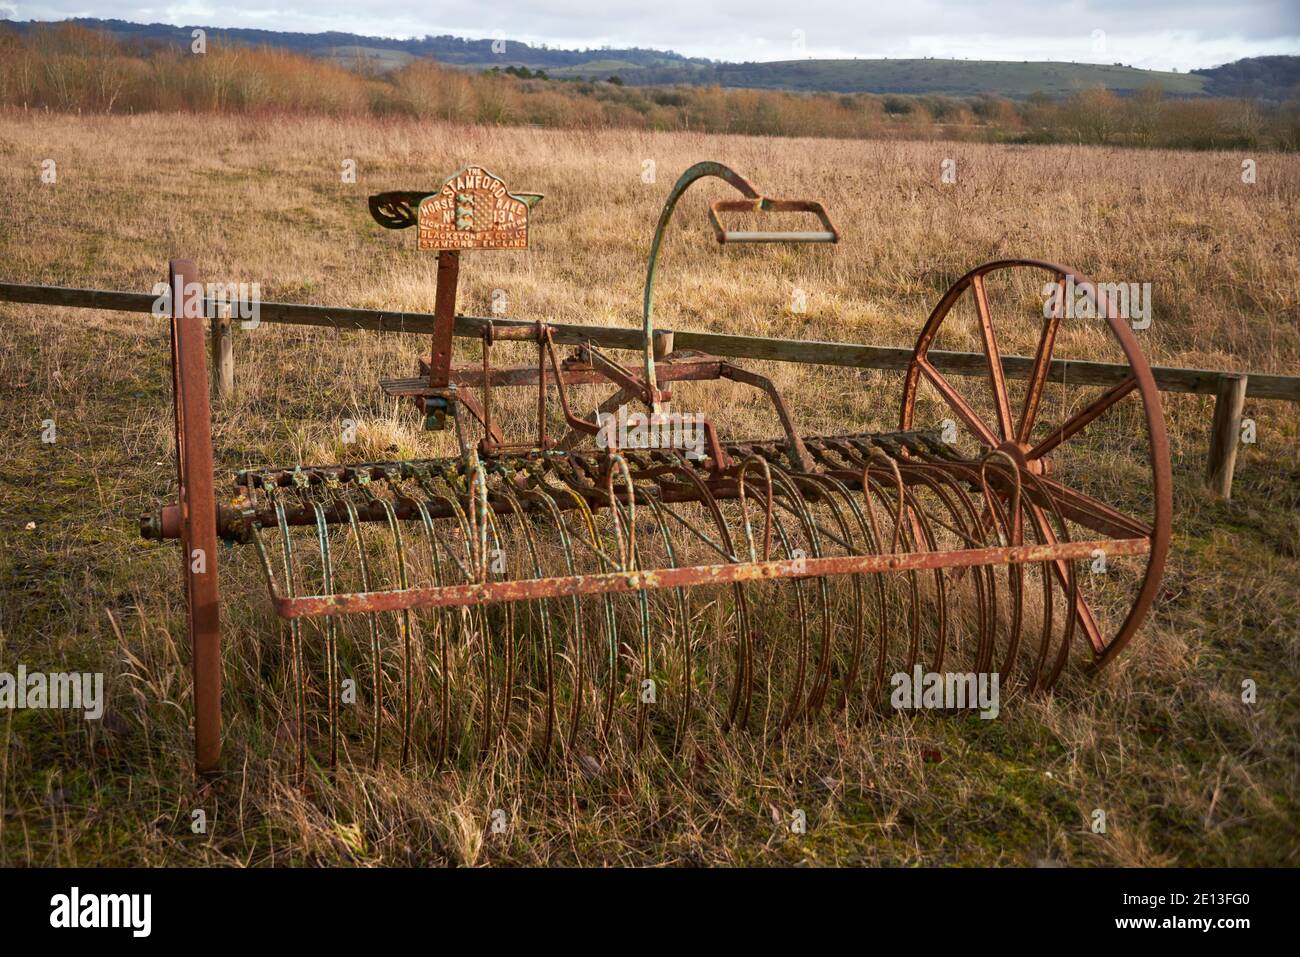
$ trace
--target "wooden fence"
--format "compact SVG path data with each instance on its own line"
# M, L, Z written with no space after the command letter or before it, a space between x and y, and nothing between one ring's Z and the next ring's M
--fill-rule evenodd
M1233 372L1170 367L1152 367L1155 382L1162 391L1216 396L1206 473L1207 484L1219 497L1230 498L1233 473L1240 441L1242 408L1246 398L1300 402L1300 376ZM739 358L883 370L905 370L911 349L819 341L794 340L700 332L672 331L673 347ZM258 322L370 331L432 335L433 314L262 302L258 308ZM152 312L157 297L148 294L8 283L0 283L0 301L130 312ZM591 344L610 349L642 349L642 334L640 329L551 323L556 343ZM1049 379L1076 385L1115 385L1130 375L1127 365L1066 359L1053 360ZM227 394L234 388L233 320L219 315L212 319L212 377L219 396ZM928 359L941 372L961 376L983 376L988 373L984 354L931 351ZM533 325L525 320L456 316L455 335L478 338L489 321L500 327ZM1027 379L1034 359L1021 356L1002 357L1006 377ZM218 302L205 300L205 314L217 314Z

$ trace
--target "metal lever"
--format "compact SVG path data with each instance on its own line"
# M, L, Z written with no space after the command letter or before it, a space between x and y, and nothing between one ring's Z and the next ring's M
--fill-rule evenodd
M840 235L820 202L797 200L776 200L759 197L754 199L718 200L709 206L709 219L719 243L837 243ZM761 212L809 212L816 215L824 227L824 231L744 231L728 230L723 227L719 216L720 212Z
M643 297L643 320L644 384L656 389L659 383L655 373L655 332L653 318L653 291L659 255L666 229L679 199L694 182L707 177L716 177L731 185L744 199L714 202L709 209L709 217L719 243L736 242L791 242L834 243L838 242L838 233L820 203L808 201L774 200L763 198L747 180L728 167L714 161L705 161L689 167L675 183L662 209L650 251ZM813 212L824 226L824 232L807 233L745 232L726 232L717 216L720 211L774 211ZM657 400L652 407L652 411L661 411Z

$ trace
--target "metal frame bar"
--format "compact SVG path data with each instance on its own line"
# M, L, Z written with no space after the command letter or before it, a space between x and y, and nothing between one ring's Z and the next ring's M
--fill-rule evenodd
M178 489L178 529L181 542L181 569L186 588L193 683L196 770L201 774L217 770L221 751L221 656L217 524L208 378L205 360L205 334L198 296L188 294L197 287L197 271L192 261L178 258L169 264L168 281L172 294L171 336Z
M282 596L266 564L264 568L276 613L283 618L324 617L373 612L522 601L582 595L656 590L755 581L1074 560L1089 558L1095 549L1104 549L1109 556L1148 555L1151 541L1143 538L1082 541L931 552L913 552L734 563L478 583L400 590L293 597Z

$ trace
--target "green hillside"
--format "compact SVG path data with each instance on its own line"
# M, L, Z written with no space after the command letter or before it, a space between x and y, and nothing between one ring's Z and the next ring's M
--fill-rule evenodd
M511 40L473 39L445 36L399 39L335 32L310 34L242 28L207 28L211 41L273 47L325 58L351 69L361 63L370 71L387 72L421 57L471 71L525 67L557 79L604 80L614 75L631 85L700 85L813 92L970 96L986 93L1021 100L1037 92L1059 98L1083 89L1104 87L1122 95L1155 87L1174 98L1206 96L1245 96L1280 102L1296 95L1300 82L1300 56L1263 56L1183 73L1142 70L1127 66L1045 61L997 61L942 59L848 59L729 63L647 48L566 49ZM75 17L67 22L90 29L107 30L125 42L189 47L191 27ZM0 21L0 30L23 32L43 26L37 22Z
M1124 66L1058 62L1023 62L938 59L885 59L809 60L754 63L684 64L667 67L643 67L622 76L629 83L716 83L723 86L810 91L969 95L988 93L1021 99L1037 92L1060 97L1085 88L1105 87L1122 94L1157 86L1170 96L1202 96L1207 79L1199 75L1142 70ZM563 72L581 74L581 67L572 67Z

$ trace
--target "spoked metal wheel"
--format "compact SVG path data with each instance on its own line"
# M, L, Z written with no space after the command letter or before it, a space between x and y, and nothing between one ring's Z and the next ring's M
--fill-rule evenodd
M1086 638L1097 666L1103 666L1119 654L1141 624L1157 595L1171 534L1171 477L1167 439L1159 394L1149 366L1128 323L1087 278L1076 271L1048 262L1018 259L989 262L964 275L938 302L921 332L908 365L902 402L901 428L918 428L918 395L933 405L930 389L983 449L1003 451L1054 499L1060 517L1080 527L1111 538L1148 540L1145 566L1133 569L1118 609L1112 599L1103 616L1083 574L1073 602L1077 628ZM1051 365L1066 307L1066 289L1080 290L1099 329L1108 329L1109 347L1119 346L1131 374L1063 414L1058 424L1038 424L1048 381L1062 381ZM1139 397L1149 466L1142 467L1122 495L1095 492L1083 455L1062 454L1072 442L1082 454L1083 430L1109 414L1119 418L1131 392ZM947 319L949 331L957 333L972 308L985 368L983 376L946 376L931 362L930 351ZM1037 341L1023 393L1013 398L1002 356L1033 338ZM1038 538L1049 543L1057 541L1052 512L1040 502L1027 506ZM1020 314L991 307L990 287L1019 288ZM1063 560L1053 568L1062 588L1072 573ZM1049 308L1041 308L1053 282L1060 290ZM1128 513L1136 507L1148 513L1143 519ZM1037 315L1025 308L1027 301L1038 305Z

